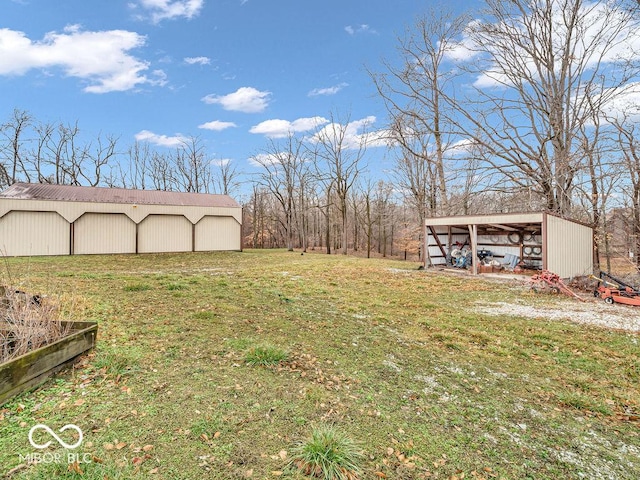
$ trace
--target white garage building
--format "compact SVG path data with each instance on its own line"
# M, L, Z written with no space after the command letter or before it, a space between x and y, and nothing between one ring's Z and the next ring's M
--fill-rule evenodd
M242 250L242 236L241 232L242 210L239 204L229 196L207 194L41 184L16 183L0 194L0 255L11 256L179 252L234 250Z

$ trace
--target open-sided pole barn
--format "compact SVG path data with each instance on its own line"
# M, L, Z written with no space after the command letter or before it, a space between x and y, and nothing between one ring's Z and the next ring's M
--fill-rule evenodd
M550 270L564 278L591 274L593 270L593 230L589 226L545 212L535 212L441 217L428 218L425 222L425 262L434 265L446 265L447 258L456 247L468 247L471 251L472 264L471 270L474 275L478 273L478 251L489 251L493 257L506 264L505 260L522 262L533 268Z
M17 183L0 193L0 255L11 256L173 252L235 250L242 250L242 210L239 204L229 196L223 195L58 185Z

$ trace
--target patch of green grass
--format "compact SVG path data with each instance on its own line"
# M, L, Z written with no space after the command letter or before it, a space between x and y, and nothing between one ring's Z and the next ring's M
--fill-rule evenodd
M245 355L245 362L253 366L267 366L276 365L286 360L289 355L286 351L276 347L267 345L257 346L250 349Z
M328 426L322 426L313 429L310 437L294 448L289 467L297 469L307 476L327 480L349 480L356 479L362 470L361 465L363 456L355 442L334 427Z
M98 349L97 354L93 362L94 367L99 370L103 370L106 375L121 376L133 373L139 368L140 355L137 351L132 349L128 350L102 347Z
M152 289L152 286L148 284L144 283L134 283L126 285L123 288L124 291L133 292L147 291Z
M558 396L559 402L563 405L579 410L593 412L605 415L611 415L611 409L604 404L595 400L591 397L579 392L561 392Z
M230 338L224 340L224 343L230 348L237 351L243 351L247 349L256 342L250 338Z
M212 320L217 319L215 318L219 316L216 312L210 311L205 311L200 311L193 314L193 318L199 320Z

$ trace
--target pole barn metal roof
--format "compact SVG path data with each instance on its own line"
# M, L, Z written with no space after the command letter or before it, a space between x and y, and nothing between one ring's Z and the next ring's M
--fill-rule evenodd
M227 195L147 190L134 190L119 188L89 187L78 186L43 184L16 183L0 193L0 198L5 198L25 200L44 200L97 203L110 203L129 204L216 207L226 207L237 208L241 206L233 199Z

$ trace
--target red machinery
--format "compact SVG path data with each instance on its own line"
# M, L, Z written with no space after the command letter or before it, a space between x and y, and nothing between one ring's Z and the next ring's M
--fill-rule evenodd
M560 293L560 292L573 297L581 301L585 300L570 289L567 286L562 280L559 275L547 270L543 270L541 273L533 275L530 280L531 284L531 288L535 291L546 289L549 289L553 293Z
M640 306L640 290L616 278L605 272L601 271L599 277L591 277L601 283L594 289L594 296L604 299L605 302L611 304L616 303L620 303L629 305Z

